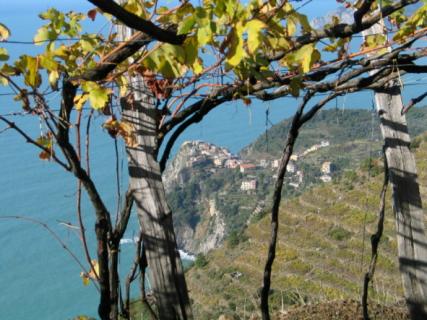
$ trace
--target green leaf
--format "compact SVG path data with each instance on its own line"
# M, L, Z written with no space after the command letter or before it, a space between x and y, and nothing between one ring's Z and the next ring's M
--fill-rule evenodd
M6 49L4 48L0 48L0 61L5 61L9 59L9 55Z
M185 53L185 63L188 65L192 65L198 56L198 46L197 39L194 37L187 37L182 47Z
M15 66L17 70L18 70L24 74L24 80L25 84L34 88L37 88L41 83L41 77L39 73L39 60L38 58L26 55L22 55L15 63Z
M48 54L44 54L44 55L39 56L40 64L43 68L50 71L57 70L58 70L59 66L58 62L55 61L52 56Z
M57 36L55 32L49 30L47 26L42 26L44 27L39 28L33 40L34 41L36 45L41 45L45 42L47 41L51 41L55 40Z
M184 64L186 59L186 55L184 49L180 46L168 44L163 44L161 48L161 52L162 52L166 60L172 61L175 60L182 64Z
M9 37L11 33L10 31L4 24L0 23L0 42L3 41L7 40Z
M192 28L196 22L196 19L194 15L190 15L181 22L179 23L177 33L178 35L187 34Z
M298 97L299 96L299 92L302 85L301 79L298 77L294 77L296 78L292 78L291 83L290 81L289 88L291 93L294 97Z
M257 19L255 19L250 21L246 24L246 28L248 33L248 37L247 44L249 53L253 54L258 48L259 47L262 40L263 35L262 31L266 26L263 22Z
M365 38L365 40L363 46L365 48L372 49L380 46L385 44L387 39L386 40L386 36L382 34L373 34L371 35L367 35Z
M111 90L100 86L95 82L88 81L84 83L83 82L82 88L88 95L91 105L95 110L99 110L104 108L108 102L111 91Z

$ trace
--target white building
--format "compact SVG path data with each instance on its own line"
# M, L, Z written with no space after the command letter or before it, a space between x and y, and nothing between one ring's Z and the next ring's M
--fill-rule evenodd
M326 140L322 140L324 141L321 141L321 145L322 147L326 147L330 145L330 142Z
M233 169L237 168L240 164L240 161L236 159L227 159L224 164L225 169L226 168Z
M259 162L259 166L264 168L268 167L269 163L270 162L266 159L261 159Z
M294 162L298 161L299 156L296 154L292 154L290 158L291 161L296 161Z
M332 174L331 173L333 170L333 165L330 161L326 161L322 163L321 168L321 172L326 175Z
M287 167L287 172L291 173L295 173L296 171L296 165L292 162L288 162Z
M214 165L217 167L222 167L226 160L224 157L215 157L213 161Z
M331 176L327 175L323 175L320 177L320 181L321 180L326 183L327 182L331 182L332 180Z
M242 191L255 190L256 190L257 186L257 180L255 179L251 179L253 180L244 181L243 180L240 188Z

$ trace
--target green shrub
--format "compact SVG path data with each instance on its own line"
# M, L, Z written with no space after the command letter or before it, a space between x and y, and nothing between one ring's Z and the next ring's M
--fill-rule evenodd
M248 237L243 233L245 232L239 232L235 230L231 232L227 240L227 244L229 248L234 248L239 244L244 242L248 240Z
M410 148L411 150L415 150L418 149L422 141L422 138L421 137L417 137L413 139L410 144Z
M201 253L197 255L194 263L195 267L200 268L201 268L205 267L208 263L208 261L205 255Z
M333 239L338 241L342 241L350 238L352 234L353 233L339 226L335 226L329 230L328 235Z

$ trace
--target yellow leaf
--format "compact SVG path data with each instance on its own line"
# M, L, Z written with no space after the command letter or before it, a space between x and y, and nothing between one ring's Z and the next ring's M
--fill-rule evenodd
M135 133L135 129L134 129L133 125L128 122L124 121L123 121L119 123L119 133L123 138L125 141L126 145L133 148L137 147L138 145Z
M9 55L6 49L4 48L0 48L0 61L5 61L9 59Z
M56 38L56 34L49 30L46 26L42 26L44 27L39 28L33 40L34 41L36 45L41 45L45 42L49 40L53 40Z
M230 66L234 67L238 65L246 55L244 48L243 31L245 30L240 22L236 24L235 28L233 28L232 34L230 40L230 45L229 50L227 54L227 62Z
M287 21L287 32L288 36L290 36L294 35L297 29L296 28L296 24L292 18L290 16Z
M99 272L99 265L97 260L92 260L91 263L92 266L90 271L88 275L89 278L93 280L96 280L98 278Z
M74 99L74 103L76 110L78 110L80 111L85 103L88 99L88 94L84 94L80 95L76 95Z
M40 65L47 70L51 71L54 70L58 70L59 65L48 52L47 54L41 55L39 57Z
M386 42L386 36L382 34L374 34L370 35L367 35L363 44L364 49L365 48L372 49L385 44Z
M49 75L48 79L51 86L52 87L56 87L57 85L57 84L59 77L59 72L55 70L54 70L50 72Z
M4 24L0 23L0 42L3 41L7 40L9 37L11 33L10 31Z
M109 97L111 93L111 89L106 88L102 87L95 82L90 81L86 81L88 82L83 83L82 88L88 95L88 97L92 107L96 110L99 110L104 108L108 102L109 101Z
M40 85L41 81L41 77L39 73L39 59L35 57L33 57L26 55L22 55L19 60L15 62L15 65L17 69L18 70L25 74L24 75L25 84L34 88L38 87Z
M43 160L51 160L54 154L55 154L53 148L53 138L51 134L46 134L48 135L43 135L36 139L36 143L41 146L48 150L44 150L39 153L39 158Z
M201 59L196 59L192 66L193 72L196 74L200 74L203 70L203 65Z
M103 125L104 128L107 129L109 134L113 137L121 136L124 140L127 146L134 148L138 146L137 139L135 134L135 130L132 124L126 121L119 121L114 118L116 117L112 117L106 121Z
M248 48L249 53L253 54L258 48L262 40L262 30L266 27L265 23L257 19L255 19L250 21L246 24L246 28L248 33L248 38L247 42Z
M125 96L128 90L128 80L126 76L121 76L117 78L116 77L116 82L119 87L120 92L120 96Z
M9 83L8 79L0 75L0 85L5 86L7 86Z
M80 275L81 279L82 277L83 284L84 286L88 286L90 282L90 280L88 276L83 272L81 272Z

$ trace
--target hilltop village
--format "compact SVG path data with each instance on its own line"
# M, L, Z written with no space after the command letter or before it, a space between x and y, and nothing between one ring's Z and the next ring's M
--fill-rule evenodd
M188 150L187 162L184 166L194 169L205 169L214 173L220 170L228 169L233 170L239 169L244 178L240 186L240 190L245 191L256 191L259 183L256 177L255 173L260 170L270 169L274 172L280 165L280 159L260 159L256 162L243 159L237 155L232 154L228 149L209 143L201 141L187 141L183 143L182 148ZM314 153L323 148L330 146L330 142L325 140L317 144L313 145L299 153L292 155L287 167L288 177L287 184L295 189L299 189L304 180L304 173L303 169L299 167L299 162L309 154ZM320 180L324 182L328 182L332 181L332 174L336 168L331 161L324 161L319 168ZM272 178L276 178L275 173Z

